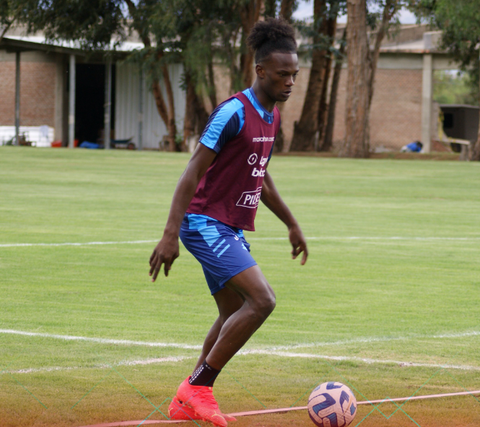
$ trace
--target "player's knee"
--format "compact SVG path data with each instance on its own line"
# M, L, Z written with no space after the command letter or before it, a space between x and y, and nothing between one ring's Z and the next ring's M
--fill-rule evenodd
M264 320L272 313L275 308L276 304L276 300L275 296L273 292L267 293L261 297L256 301L255 308L256 313L258 317Z

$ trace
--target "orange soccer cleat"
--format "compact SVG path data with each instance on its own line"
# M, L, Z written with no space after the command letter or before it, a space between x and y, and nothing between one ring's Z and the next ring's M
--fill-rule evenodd
M227 427L227 421L224 414L220 410L218 404L213 396L212 387L202 386L194 386L189 384L189 377L186 378L178 388L176 397L187 406L193 409L200 419L211 422L218 427Z
M194 409L179 400L177 396L175 396L169 406L168 415L170 420L201 420L202 418L196 413ZM231 422L236 421L235 417L222 413L222 415L227 422Z

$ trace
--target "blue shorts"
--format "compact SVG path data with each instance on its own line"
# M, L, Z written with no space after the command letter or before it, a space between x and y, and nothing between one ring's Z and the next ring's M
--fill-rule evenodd
M212 295L224 288L226 282L239 273L257 264L250 253L250 246L246 241L241 230L230 226L206 216L186 213L180 231L180 237L184 245L201 264Z

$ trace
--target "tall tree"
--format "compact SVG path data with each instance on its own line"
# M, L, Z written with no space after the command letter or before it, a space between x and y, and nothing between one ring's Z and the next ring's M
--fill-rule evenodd
M321 95L319 101L317 121L317 136L318 142L317 147L317 151L324 151L323 146L323 141L324 137L327 113L328 109L327 98L330 79L331 69L332 68L333 48L327 53L323 74ZM337 26L336 19L330 19L328 21L328 35L334 39L336 31Z
M375 0L369 1L373 8L381 12L368 13L366 0L347 0L348 23L347 40L347 56L348 68L346 114L346 135L341 155L347 157L365 158L369 156L370 136L370 123L369 118L374 89L375 77L381 44L399 10L403 5L401 0ZM367 23L370 23L371 32L369 37L367 33ZM378 23L378 16L382 17ZM370 45L374 46L372 51Z
M340 48L335 54L335 64L333 76L330 91L330 96L327 111L325 134L321 146L319 143L319 151L327 152L331 150L333 145L333 134L335 118L336 106L338 90L341 72L344 60L346 41L347 26L345 27L342 38L340 41Z
M240 64L242 76L242 84L244 88L252 86L253 81L253 69L254 53L249 50L246 44L246 40L251 30L260 17L260 13L263 5L263 0L247 0L240 8L240 13L242 25L241 51L240 58Z
M146 67L158 113L167 127L169 152L178 150L176 144L177 128L175 118L175 105L172 85L169 72L168 65L171 56L178 54L178 47L175 39L177 32L178 21L170 5L165 2L140 1L135 4L132 0L125 0L127 5L133 27L138 34L144 45L143 58L143 63ZM160 85L161 78L164 84L166 95L166 101ZM155 43L151 43L153 35Z
M315 139L318 128L320 100L326 79L327 54L334 42L335 22L342 3L337 0L314 0L314 12L313 37L313 43L311 47L312 61L307 89L300 119L294 124L294 132L290 148L291 151L313 151L315 146Z
M357 157L359 158L368 157L369 136L368 133L368 116L369 94L368 88L369 74L369 65L370 57L367 34L367 17L366 0L347 0L348 27L347 38L347 60L348 66L346 112L346 133L344 145L341 154L346 157Z

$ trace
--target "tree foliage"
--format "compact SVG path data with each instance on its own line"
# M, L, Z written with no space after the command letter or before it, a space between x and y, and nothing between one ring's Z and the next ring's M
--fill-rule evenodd
M311 57L311 63L308 85L300 118L294 125L294 133L290 147L291 151L314 151L316 142L319 137L318 133L323 130L326 115L325 114L327 108L326 99L332 56L337 49L334 45L336 33L336 23L339 13L345 9L346 3L338 0L314 0L314 17L313 24L300 26L302 33L309 38L312 42L303 46Z

